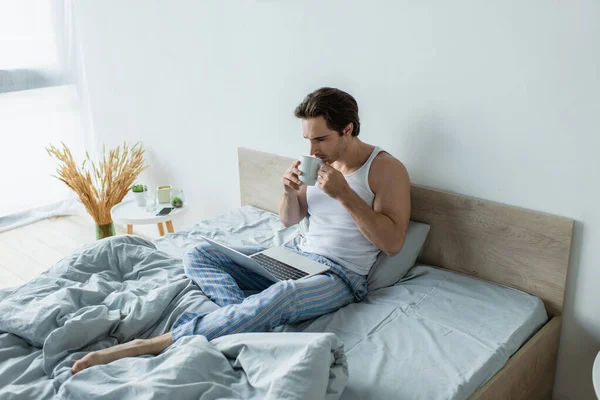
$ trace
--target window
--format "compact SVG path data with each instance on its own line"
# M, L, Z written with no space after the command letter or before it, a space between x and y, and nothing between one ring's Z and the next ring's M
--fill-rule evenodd
M4 1L0 1L0 93L54 86L67 83L64 71L64 57L60 56L59 49L64 49L59 38L64 32L64 26L60 25L64 20L59 14L62 7L57 6L58 2L32 0Z
M0 139L0 183L3 189L0 198L0 217L37 207L59 202L72 196L72 192L64 184L53 177L55 166L44 148L50 143L57 145L63 140L75 154L84 154L84 133L78 88L73 77L71 64L73 38L67 11L70 6L69 0L0 0Z

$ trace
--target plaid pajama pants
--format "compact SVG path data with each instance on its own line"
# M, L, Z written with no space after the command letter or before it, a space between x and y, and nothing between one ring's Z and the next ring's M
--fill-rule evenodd
M184 271L219 308L213 312L202 314L187 311L175 321L171 333L173 342L184 336L195 335L203 335L209 340L226 335L245 332L265 332L281 325L314 318L335 311L344 306L361 300L367 293L366 277L357 274L317 254L305 253L297 249L293 250L313 260L331 267L328 272L297 281L289 280L274 283L250 271L240 267L219 251L202 243L184 256ZM235 249L246 254L252 254L263 249L246 247Z

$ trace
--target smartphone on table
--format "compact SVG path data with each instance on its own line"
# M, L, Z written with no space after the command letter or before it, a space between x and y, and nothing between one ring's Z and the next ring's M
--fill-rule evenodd
M169 214L175 208L173 207L165 207L159 211L156 215L157 216L165 216Z

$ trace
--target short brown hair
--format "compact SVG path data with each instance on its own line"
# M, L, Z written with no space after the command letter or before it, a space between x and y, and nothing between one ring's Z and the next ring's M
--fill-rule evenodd
M321 116L326 120L329 129L337 131L341 137L344 128L350 123L353 123L352 136L358 136L360 131L360 125L358 113L358 105L355 99L349 94L341 90L335 88L323 87L307 95L300 105L295 110L295 116L302 119L315 118Z

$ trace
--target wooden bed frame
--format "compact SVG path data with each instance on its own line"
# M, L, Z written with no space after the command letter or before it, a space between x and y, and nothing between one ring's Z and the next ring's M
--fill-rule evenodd
M574 221L570 219L523 209L479 199L412 185L411 192L412 209L411 220L430 224L431 230L419 262L430 265L439 266L519 289L543 299L550 321L543 327L511 357L503 368L472 395L470 399L551 399L553 389L559 340L561 329L561 314L571 247ZM239 162L241 203L277 213L281 190L281 177L293 162L291 158L240 148L238 152Z

